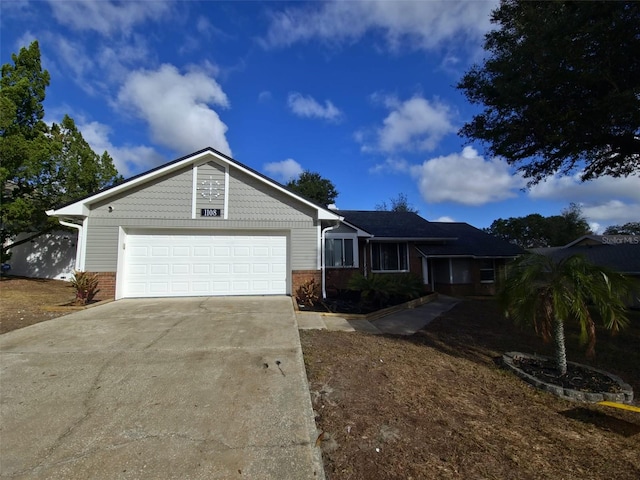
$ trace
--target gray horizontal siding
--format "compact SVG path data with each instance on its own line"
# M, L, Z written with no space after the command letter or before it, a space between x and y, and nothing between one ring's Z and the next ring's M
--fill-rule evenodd
M303 220L314 216L314 209L294 199L286 193L281 192L259 180L234 168L230 168L228 218L235 220L265 219L274 220Z
M315 226L310 228L299 228L291 231L291 241L292 245L291 252L291 266L292 270L309 270L318 268L318 257L317 253L318 245L318 231Z
M143 186L122 193L92 206L90 216L98 218L103 217L118 219L174 218L191 218L193 187L193 175L191 167L174 174L163 177ZM108 208L112 207L111 213Z
M118 238L119 230L117 226L94 225L90 221L87 230L85 266L85 271L98 272L111 272L116 271L118 250Z
M290 265L293 270L317 269L317 223L314 219L315 209L230 165L229 174L228 201L228 218L205 218L196 213L196 218L192 218L193 200L193 170L190 166L178 172L164 177L153 182L110 198L92 206L88 221L86 259L85 268L89 271L116 271L117 265L119 227L123 227L125 231L152 229L188 229L210 234L226 232L260 231L283 232L290 237ZM206 164L198 167L198 182L208 180L210 175L222 183L221 170L214 164ZM199 209L203 204L200 198L196 198L196 205ZM196 189L196 195L203 196Z

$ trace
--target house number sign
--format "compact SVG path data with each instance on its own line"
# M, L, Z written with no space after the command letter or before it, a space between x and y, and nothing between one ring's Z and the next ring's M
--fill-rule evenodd
M202 209L201 210L201 216L204 217L217 217L221 216L221 209L204 208Z

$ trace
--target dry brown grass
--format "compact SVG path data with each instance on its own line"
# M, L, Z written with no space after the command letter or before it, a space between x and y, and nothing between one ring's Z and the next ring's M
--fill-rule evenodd
M504 350L549 352L531 332L520 330L501 318L493 301L471 300L462 303L412 337L374 336L358 333L308 331L301 334L318 427L325 432L325 462L328 479L423 479L427 478L496 479L599 479L603 478L640 479L640 414L592 405L571 403L534 389L500 367L497 360ZM634 327L614 339L600 332L598 357L590 363L617 373L639 390L640 330L637 316ZM570 360L583 361L579 347L571 334L568 344Z
M24 278L20 277L2 276L0 280L0 299L2 307L0 315L0 334L63 315L69 312L61 311L48 311L48 307L71 301L74 297L74 293L68 282L57 280Z

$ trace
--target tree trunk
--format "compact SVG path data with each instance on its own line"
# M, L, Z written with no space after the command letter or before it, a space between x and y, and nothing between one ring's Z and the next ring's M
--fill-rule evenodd
M567 374L567 364L565 344L564 326L562 321L556 318L554 321L554 331L555 353L556 367L560 376Z

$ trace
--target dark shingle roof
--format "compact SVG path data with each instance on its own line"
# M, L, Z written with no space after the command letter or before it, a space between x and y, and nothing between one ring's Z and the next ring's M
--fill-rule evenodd
M418 244L417 247L420 252L427 256L439 256L443 257L462 256L485 257L515 257L524 253L520 247L486 233L466 223L450 223L438 222L434 224L451 237L456 237L455 241L444 243L446 244Z
M515 257L525 252L517 246L492 236L466 223L429 222L415 213L407 212L373 211L361 211L341 210L336 213L344 217L345 221L371 234L377 239L389 238L414 240L418 248L424 255L448 257L455 256L497 257Z
M415 213L407 212L379 211L366 211L340 210L335 212L344 217L345 221L369 233L378 238L411 239L436 239L451 238L452 236L440 229L438 224L426 220Z
M608 267L622 273L640 275L640 244L621 244L617 245L607 244L600 244L596 245L568 246L563 248L541 249L536 249L536 253L541 253L550 256L555 260L559 260L575 254L580 254L585 256L590 262L600 266Z

